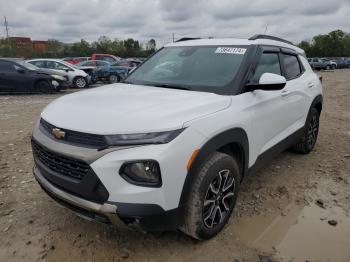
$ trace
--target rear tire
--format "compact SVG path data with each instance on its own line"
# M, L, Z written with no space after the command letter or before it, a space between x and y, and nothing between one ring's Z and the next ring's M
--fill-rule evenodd
M87 82L85 78L81 77L76 77L73 82L74 87L79 88L86 88L87 86Z
M188 199L184 206L184 222L180 229L184 233L196 239L201 240L212 238L221 231L228 221L235 205L240 184L241 178L239 172L238 162L232 157L224 153L214 152L203 164L198 172L194 174L195 178L189 194Z
M35 84L35 90L40 93L49 94L50 94L54 92L54 88L53 87L50 83L50 82L43 80L39 81Z
M319 119L320 115L317 109L316 108L312 108L307 119L303 133L299 141L296 145L294 145L292 149L297 152L299 153L306 154L310 153L313 149L317 141L318 134L319 130Z
M336 68L336 66L335 65L331 65L332 70L335 70Z
M331 68L330 64L329 66L328 64L326 67L326 70L330 70Z
M111 74L108 79L109 83L115 83L120 82L120 77L117 75Z

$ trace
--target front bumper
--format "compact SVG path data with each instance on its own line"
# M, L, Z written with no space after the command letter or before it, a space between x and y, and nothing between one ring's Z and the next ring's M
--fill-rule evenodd
M41 187L52 199L62 206L69 209L79 216L87 220L99 222L116 226L129 226L144 231L176 230L182 222L182 209L178 208L170 211L165 211L158 206L150 204L109 203L103 203L101 204L84 199L69 193L55 186L46 179L40 172L38 168L34 165L33 172L34 176Z
M52 184L40 173L39 169L35 166L33 170L34 176L44 191L60 204L71 209L80 216L90 220L97 220L101 219L101 222L116 224L119 222L116 219L117 207L116 205L107 203L101 204L95 202L89 201L74 195L68 193ZM104 216L108 219L102 220ZM99 217L98 214L104 215Z

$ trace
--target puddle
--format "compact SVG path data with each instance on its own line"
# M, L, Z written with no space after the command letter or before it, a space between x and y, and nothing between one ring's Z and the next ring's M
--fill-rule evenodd
M241 219L238 223L234 223L231 232L247 245L258 249L262 251L270 252L274 249L277 253L277 258L281 258L284 261L319 261L346 262L350 261L350 219L341 208L336 207L323 209L313 204L305 207L294 205L287 206L283 212L286 216L266 214L267 215ZM335 226L328 225L328 221L333 219L339 223Z

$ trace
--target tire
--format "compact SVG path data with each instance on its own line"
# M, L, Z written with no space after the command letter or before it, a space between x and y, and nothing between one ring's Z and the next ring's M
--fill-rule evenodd
M328 64L325 69L328 70L332 69L331 68L330 64L329 66Z
M49 94L53 93L55 91L53 87L50 83L50 82L43 80L39 81L35 84L35 90L40 93Z
M332 70L335 70L336 68L336 66L335 65L331 65Z
M233 157L223 153L215 152L205 161L198 172L190 175L196 176L192 185L187 201L184 206L184 222L180 229L184 233L196 239L200 240L209 239L213 237L222 230L228 221L235 205L241 179L237 162Z
M74 87L79 88L86 88L87 86L87 82L85 78L81 77L76 77L73 82Z
M117 75L111 74L108 78L108 82L111 83L115 83L120 82L120 77Z
M316 108L312 108L310 112L306 122L304 131L299 141L296 145L294 145L292 149L296 152L304 154L306 154L310 153L313 149L317 141L317 138L319 130L319 119L320 115L317 109Z

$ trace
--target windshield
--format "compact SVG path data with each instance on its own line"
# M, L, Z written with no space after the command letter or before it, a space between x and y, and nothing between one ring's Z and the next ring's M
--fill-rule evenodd
M18 61L17 63L29 70L38 70L39 68L27 62L23 61Z
M62 60L59 62L66 66L72 68L78 69L76 66L65 61Z
M223 89L227 88L229 84L233 81L239 69L247 49L247 47L242 47L232 46L228 47L212 46L183 46L179 47L166 47L162 49L144 63L128 77L125 81L127 83L165 87L186 89L199 91L218 92Z

